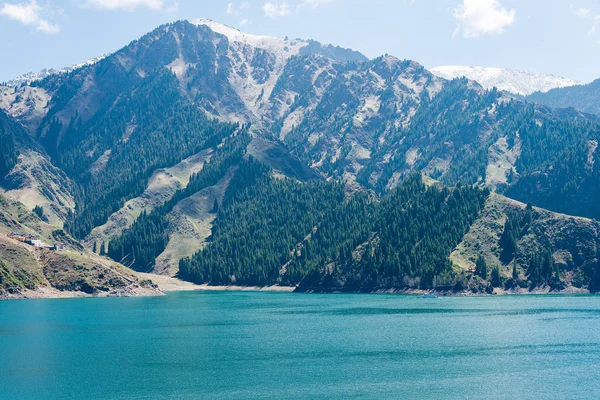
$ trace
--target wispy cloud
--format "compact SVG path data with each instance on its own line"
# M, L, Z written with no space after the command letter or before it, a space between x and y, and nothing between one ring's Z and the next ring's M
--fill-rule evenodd
M226 13L228 15L242 15L244 11L245 10L249 8L250 4L248 1L244 1L237 6L235 4L231 2L227 4Z
M591 35L595 34L600 24L600 15L594 14L591 9L587 8L575 8L572 4L570 7L573 14L578 17L588 20L592 24L587 34Z
M274 2L268 1L263 4L263 9L265 16L275 19L275 18L288 16L292 14L292 10L286 1L278 2Z
M1 9L0 7L0 14L13 20L21 22L22 24L35 27L36 31L48 34L54 34L58 33L60 29L57 24L53 24L43 17L45 15L49 13L48 8L39 6L36 0L32 0L27 3L13 4L5 3Z
M327 4L333 3L336 0L302 0L302 4L305 5L309 6L315 9Z
M475 38L484 35L502 34L506 28L514 24L516 11L514 9L508 10L502 6L499 0L463 0L462 4L453 10L453 15L457 22L457 26L454 32L455 37L460 31L465 38Z
M163 10L172 11L177 9L178 5L178 0L87 0L84 4L85 7L95 8L102 10L117 10L134 11L139 8L148 8L154 10Z
M591 9L587 8L574 8L571 4L571 10L574 15L581 17L585 17L589 15L591 11Z
M247 1L245 1L236 6L235 4L231 2L227 4L226 13L227 15L231 15L239 17L240 19L239 25L243 26L248 25L253 22L244 15L246 10L250 7L250 3Z
M342 0L302 0L292 1L291 4L284 0L277 0L271 1L267 0L262 7L265 15L270 18L286 17L298 12L303 8L307 7L315 10L326 5L341 1Z
M592 26L589 32L590 35L596 32L597 28L600 23L600 15L597 15L593 17L592 20L593 21Z

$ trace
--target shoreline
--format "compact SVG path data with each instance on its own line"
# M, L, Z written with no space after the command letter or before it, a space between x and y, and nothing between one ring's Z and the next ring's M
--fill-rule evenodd
M383 288L370 290L364 289L322 288L306 288L295 286L282 286L276 285L264 286L218 285L196 284L167 276L148 273L135 273L141 279L150 280L155 284L151 287L141 287L136 285L128 290L91 293L72 291L62 291L52 287L40 287L34 290L25 290L16 294L7 294L0 295L0 300L37 299L84 298L123 297L147 297L162 296L170 292L193 291L226 291L249 292L307 293L318 294L390 294L420 296L432 293L438 297L480 297L522 295L585 295L594 294L585 288L567 287L560 291L550 291L549 287L538 288L531 290L524 288L519 288L515 290L506 290L502 288L495 288L492 293L478 292L467 290L456 292L449 290L436 290L412 288Z
M298 287L292 287L275 285L262 287L258 286L242 286L232 285L214 286L210 286L206 284L200 285L199 284L200 288L196 290L215 291L239 291L246 292L250 291L261 292L282 292L289 293L294 292Z
M483 297L496 296L519 295L586 295L593 294L586 288L578 288L570 286L560 291L550 291L550 287L535 288L533 291L525 288L519 288L516 290L506 290L502 288L495 288L492 293L480 292L474 292L470 290L465 290L457 292L449 290L441 290L410 288L394 288L367 290L346 290L338 288L301 288L295 292L302 293L339 294L386 294L409 295L418 295L433 294L439 297Z
M149 273L136 273L141 278L151 280L162 292L185 291L251 291L274 292L292 292L297 288L295 287L272 285L263 287L257 286L225 285L219 285L197 284L181 280L177 278L161 275Z

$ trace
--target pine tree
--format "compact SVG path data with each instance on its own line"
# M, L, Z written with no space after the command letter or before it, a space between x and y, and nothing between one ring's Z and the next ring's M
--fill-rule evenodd
M32 212L33 211L40 219L45 220L44 211L42 206L37 205L33 208Z
M498 266L497 266L492 269L490 282L493 287L500 287L502 282L501 281L500 273L499 270Z
M527 275L531 283L531 286L534 287L538 286L541 282L542 274L541 275L542 265L543 261L538 252L531 254L529 264L527 270Z
M508 215L505 223L503 232L500 238L500 247L502 248L502 252L500 257L503 262L507 263L516 256L518 239L517 236L520 229L518 225L517 219L512 215Z
M484 279L487 279L487 267L486 262L483 256L481 255L480 254L476 262L475 274L480 277Z

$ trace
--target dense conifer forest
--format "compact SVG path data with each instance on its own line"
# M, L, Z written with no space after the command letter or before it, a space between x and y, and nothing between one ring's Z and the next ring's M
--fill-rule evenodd
M452 269L447 255L461 239L483 205L488 191L465 186L450 189L424 186L419 174L412 176L400 187L379 201L374 196L364 193L347 198L342 183L317 181L303 184L289 180L277 180L263 173L252 186L229 193L229 200L221 207L210 244L191 258L182 260L180 267L181 277L197 282L209 282L213 284L228 284L263 285L279 283L293 285L302 282L308 286L331 278L348 287L365 288L418 286L431 287L434 277L450 273Z
M15 145L15 134L14 130L20 128L4 111L0 110L0 144L1 142L0 151L0 179L4 178L16 164L19 153Z
M278 283L280 271L289 258L293 247L304 239L335 206L344 200L343 184L335 182L312 181L304 183L288 179L274 179L265 167L252 159L240 166L239 172L226 193L226 199L218 212L218 216L209 245L190 259L185 259L180 262L180 274L184 279L215 284L235 283L246 285L264 285Z

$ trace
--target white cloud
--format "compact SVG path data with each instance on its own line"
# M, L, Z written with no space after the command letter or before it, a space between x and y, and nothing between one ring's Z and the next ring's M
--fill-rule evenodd
M234 12L233 9L233 5L232 3L228 3L226 12L229 16L230 15Z
M149 8L155 10L167 10L169 11L177 9L178 4L176 0L103 0L87 0L84 6L104 10L117 10L134 11L138 8L143 7Z
M248 25L252 23L253 22L247 19L242 19L240 22L240 24L241 26Z
M26 25L35 26L36 30L37 31L49 34L54 34L59 32L59 26L55 24L51 24L48 20L42 18L42 14L47 13L46 9L39 6L36 0L32 0L28 3L14 4L5 3L1 9L0 7L0 15L3 15L13 20L18 21Z
M37 22L36 30L41 32L50 34L54 34L59 33L60 29L58 25L49 23L48 21L43 19L39 19Z
M501 5L499 0L463 0L463 3L456 8L453 12L453 16L457 21L457 26L454 35L460 32L467 38L474 38L483 35L502 34L505 28L512 25L515 19L515 9L507 10Z
M291 9L285 1L281 2L273 2L269 1L264 3L263 7L264 15L270 18L275 18L287 16L291 15Z

